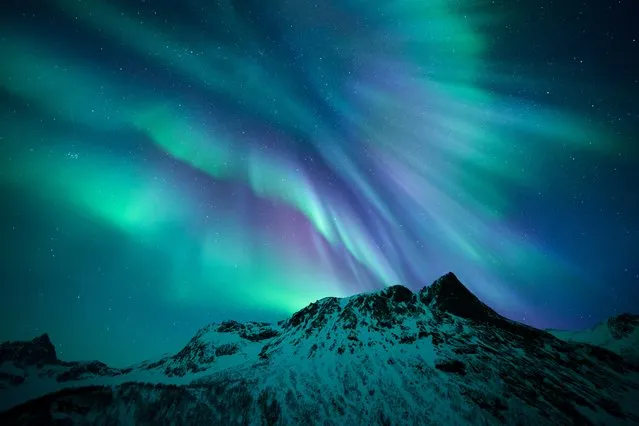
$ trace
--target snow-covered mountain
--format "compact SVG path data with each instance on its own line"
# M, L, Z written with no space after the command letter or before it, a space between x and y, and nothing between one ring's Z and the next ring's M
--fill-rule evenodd
M547 330L552 334L557 337L564 340L595 345L600 346L619 354L638 363L639 363L639 315L634 315L625 313L611 318L588 330L571 331L559 330Z
M347 298L325 298L308 306L279 324L224 322L201 329L178 354L124 369L112 369L101 363L71 363L59 361L46 334L30 342L6 343L0 347L0 373L3 383L0 395L0 424L113 424L328 425L440 425L493 424L540 425L639 424L639 364L619 353L589 344L557 338L553 334L505 319L481 302L451 272L416 294L401 285Z

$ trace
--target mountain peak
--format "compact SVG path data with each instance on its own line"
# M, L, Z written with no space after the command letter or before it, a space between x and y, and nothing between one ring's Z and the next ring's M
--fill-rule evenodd
M482 302L469 290L464 286L454 273L450 272L435 280L429 287L425 287L420 293L422 302L427 305L463 318L484 321L493 319L500 316L494 311Z
M401 285L394 285L383 289L380 293L380 295L389 299L394 302L409 302L414 301L415 297L414 293L406 287Z
M295 313L287 322L288 326L297 327L302 325L309 333L313 330L323 327L331 316L343 311L339 316L341 320L348 318L348 325L357 322L353 319L354 309L366 316L370 315L377 325L388 328L391 324L401 322L404 315L413 316L423 312L423 306L439 311L444 311L463 318L485 321L503 318L483 303L461 283L454 273L450 272L438 278L433 284L416 294L403 285L393 285L373 292L359 294L346 298L343 303L339 298L327 297L312 303Z
M628 313L624 313L608 319L607 323L613 338L617 340L622 339L626 337L632 333L639 325L639 315L635 315Z
M622 340L612 340L605 323L601 334L618 352L554 337L549 333L511 321L495 313L470 292L451 272L416 294L399 285L341 299L328 297L312 303L278 326L257 322L224 321L203 327L179 353L124 369L114 369L95 361L90 363L57 361L46 366L42 359L55 359L55 350L46 334L27 342L11 342L0 345L0 408L0 424L54 424L62 417L70 423L86 424L101 418L104 424L162 423L166 417L183 424L232 424L247 418L263 424L422 424L428 420L440 424L623 424L639 419L635 392L639 387L639 365L625 354L638 330ZM636 317L625 314L610 321L622 334L635 323ZM20 357L36 358L36 369Z
M46 347L51 347L49 348L55 351L55 350L49 335L47 334L49 333L43 333L43 334L32 339L31 343L41 346Z
M45 333L27 342L7 342L0 345L0 363L7 361L15 361L25 365L32 365L55 364L58 360L55 348L50 339L48 334Z

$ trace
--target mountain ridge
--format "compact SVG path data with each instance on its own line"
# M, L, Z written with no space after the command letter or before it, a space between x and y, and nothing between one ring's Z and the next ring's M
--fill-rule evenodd
M330 297L315 301L278 324L226 321L202 327L179 353L123 369L113 369L97 361L75 363L57 360L56 351L40 350L49 364L28 358L37 351L21 352L15 341L1 346L0 354L13 354L0 359L0 379L10 363L24 377L20 383L6 382L0 392L0 422L12 424L51 424L60 417L74 423L119 424L123 410L129 423L154 424L169 416L178 424L220 423L229 424L341 424L365 420L372 424L597 424L639 424L639 409L630 402L639 398L639 364L615 352L596 346L559 338L548 332L514 322L496 313L469 291L452 272L416 292L399 285L341 299ZM27 343L49 349L50 340L46 334ZM625 321L614 329L625 335L633 334ZM25 391L22 398L6 402L9 394ZM31 363L21 363L16 354L23 354ZM38 382L52 385L38 389Z
M586 330L562 330L550 329L546 331L558 338L568 341L579 343L586 343L605 348L639 364L639 315L627 313L622 313L607 319Z

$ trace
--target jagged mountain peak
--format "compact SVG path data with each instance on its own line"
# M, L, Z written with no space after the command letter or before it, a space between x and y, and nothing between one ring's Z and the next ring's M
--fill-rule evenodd
M402 285L393 285L385 288L380 291L380 295L389 299L394 302L401 303L409 303L415 301L416 295L408 288Z
M405 315L414 315L425 312L416 294L406 287L401 285L394 285L373 292L363 293L344 298L329 297L321 299L308 305L296 313L283 325L283 329L304 329L307 335L322 328L330 321L335 322L334 326L341 326L346 329L355 327L356 323L361 323L383 328L389 328L392 324L402 322Z
M406 315L413 317L423 314L428 310L440 313L444 312L459 317L473 320L497 322L499 326L509 326L506 320L482 302L467 288L463 285L454 273L450 272L435 280L430 286L424 287L418 294L401 285L394 285L373 292L363 293L344 298L328 297L311 303L296 313L285 323L284 328L305 328L307 335L324 326L334 314L338 322L345 321L345 328L352 328L357 321L385 328L403 321Z
M454 273L449 272L436 280L433 284L421 290L420 294L422 302L428 306L467 319L483 321L493 320L502 317L486 305L478 298L465 286L461 282Z
M0 345L0 363L7 361L20 363L21 365L52 364L57 362L58 360L55 348L50 339L49 334L45 333L34 338L30 341L23 342L19 341L15 342L6 342Z
M146 362L126 370L113 370L100 363L59 363L50 370L30 368L0 391L0 408L16 407L0 415L0 424L53 424L62 417L70 422L105 424L156 424L168 418L183 424L399 424L510 424L533 425L579 424L625 424L639 422L639 408L635 403L639 390L639 366L624 356L590 345L558 339L548 333L507 319L484 305L451 272L417 293L398 285L345 298L326 297L305 307L287 320L276 324L230 321L211 324L199 330L180 352L152 363ZM31 394L29 398L13 399L15 386L36 389L21 382L56 377L57 387ZM627 314L602 324L606 330L618 329L621 333L636 320ZM31 403L15 406L30 399Z
M327 316L332 314L341 310L340 299L335 297L327 297L311 303L305 307L293 314L289 320L284 324L284 328L296 328L301 326L305 327L309 330L321 327L325 324L325 320Z

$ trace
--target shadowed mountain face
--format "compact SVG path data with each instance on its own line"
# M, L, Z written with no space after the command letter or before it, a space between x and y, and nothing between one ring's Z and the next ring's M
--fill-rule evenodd
M416 294L401 285L343 299L326 298L311 304L279 324L226 322L204 326L178 354L142 363L120 371L98 362L76 363L59 361L46 335L29 342L4 343L0 348L0 376L3 386L0 392L0 424L167 424L200 424L255 425L322 424L421 425L492 424L542 425L639 424L639 365L622 351L609 350L562 336L560 331L550 333L507 320L481 302L451 272ZM620 341L634 335L638 324L634 316L618 317L605 325L615 340Z
M37 365L52 364L58 362L55 348L50 340L47 333L35 338L29 342L7 342L0 345L0 362L12 362L18 365L28 366L29 365Z
M446 312L459 317L479 321L494 321L499 318L498 314L484 304L461 283L453 273L448 273L437 280L429 287L424 288L420 293L422 302L438 311Z

